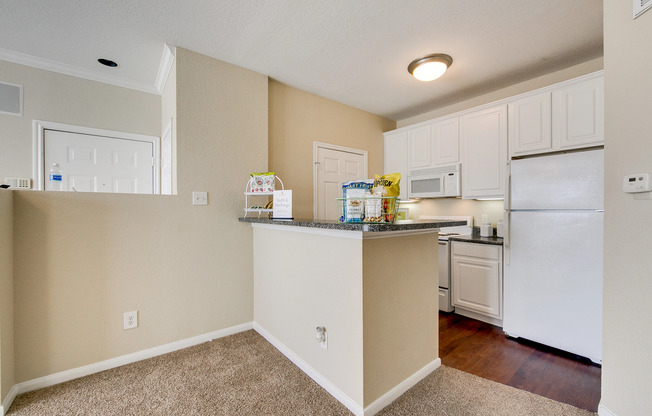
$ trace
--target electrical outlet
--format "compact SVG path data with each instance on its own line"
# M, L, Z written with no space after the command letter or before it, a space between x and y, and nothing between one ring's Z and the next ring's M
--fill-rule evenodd
M124 313L124 330L131 329L138 327L138 311L130 311L132 312L128 312Z
M316 339L319 343L322 348L326 350L328 349L328 335L325 327L319 326L320 327L316 327Z

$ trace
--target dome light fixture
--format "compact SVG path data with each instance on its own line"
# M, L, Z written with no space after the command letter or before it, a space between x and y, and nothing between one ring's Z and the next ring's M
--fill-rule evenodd
M424 81L432 81L442 76L450 66L453 61L452 57L446 54L440 54L438 53L425 56L417 59L411 62L408 67L408 72L414 76L417 80Z

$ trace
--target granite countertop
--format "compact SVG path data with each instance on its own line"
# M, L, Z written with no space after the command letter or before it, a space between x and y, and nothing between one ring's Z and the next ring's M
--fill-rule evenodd
M416 220L407 220L397 221L393 224L382 223L372 224L343 223L335 220L316 220L306 219L284 220L275 220L264 218L250 217L252 218L239 218L239 222L244 222L262 224L271 224L285 226L291 226L353 231L372 232L402 231L438 228L452 226L465 225L465 221L438 221Z
M494 236L490 237L482 237L478 234L475 234L463 236L453 236L449 237L449 241L457 241L474 243L494 245L503 245L503 238Z

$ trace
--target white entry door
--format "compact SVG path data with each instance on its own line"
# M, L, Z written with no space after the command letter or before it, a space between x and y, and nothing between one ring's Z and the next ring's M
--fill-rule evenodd
M46 178L53 163L59 163L62 173L63 189L67 191L121 193L139 193L150 194L157 193L156 182L155 144L151 142L45 129L43 139L44 157L44 174Z
M314 215L316 219L338 220L342 214L341 205L336 199L342 197L342 183L352 180L363 179L367 178L367 152L361 150L344 148L339 146L315 143L315 180L316 188L314 206Z

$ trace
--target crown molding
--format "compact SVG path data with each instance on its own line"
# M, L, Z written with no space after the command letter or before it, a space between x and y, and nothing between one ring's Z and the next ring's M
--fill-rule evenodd
M158 90L157 86L135 81L121 77L103 74L73 66L50 60L16 52L0 48L0 59L11 62L36 68L89 80L148 93L160 95L162 93ZM159 76L157 76L157 83L160 82L158 78L162 78L161 69L163 66L163 60L170 59L164 51L162 62L159 68ZM161 85L165 85L166 78L161 81ZM166 51L170 51L166 44ZM167 64L171 69L171 63ZM167 73L170 73L168 68Z
M165 87L171 70L174 63L175 57L176 48L165 43L163 53L159 67L155 87L159 95L162 94Z

